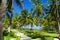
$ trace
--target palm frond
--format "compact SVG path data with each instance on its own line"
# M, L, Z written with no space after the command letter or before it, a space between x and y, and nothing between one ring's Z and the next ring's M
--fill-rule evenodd
M18 0L16 0L17 5L19 5L19 7L23 8L23 5L24 1Z

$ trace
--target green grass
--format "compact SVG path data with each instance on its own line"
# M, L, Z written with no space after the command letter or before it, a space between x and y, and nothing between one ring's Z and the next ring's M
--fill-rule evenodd
M20 40L20 36L18 36L13 32L8 33L6 30L4 33L4 40L10 40L11 38L15 38L16 40ZM6 33L7 33L7 34L6 35Z
M14 36L14 37L9 35L8 36L4 36L4 40L10 40L11 38L15 38L16 40L20 40L20 37L18 36Z
M54 40L53 37L45 37L45 40Z
M32 30L18 30L21 32L30 37L34 39L38 38L38 40L53 40L55 36L56 37L60 35L57 33L50 33L42 31L36 30L30 31Z
M28 30L18 30L21 32L25 34L40 34L44 36L48 36L55 37L60 35L57 33L50 33L37 30L32 30L34 31Z
M10 40L11 37L9 36L4 36L4 40Z
M41 35L45 35L46 36L47 35L53 37L55 37L59 35L59 34L54 33L42 32L41 31Z

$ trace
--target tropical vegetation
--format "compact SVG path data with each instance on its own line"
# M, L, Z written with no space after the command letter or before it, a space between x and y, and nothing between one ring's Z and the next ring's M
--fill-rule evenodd
M29 9L24 9L24 0L0 0L0 39L3 40L3 36L4 36L4 40L10 40L5 38L7 37L10 38L11 36L11 33L13 36L12 37L15 38L13 37L18 38L14 36L17 36L15 35L13 35L13 34L15 34L10 31L13 29L18 29L19 31L32 38L40 38L42 40L53 40L54 37L56 37L60 36L60 11L59 13L60 9L60 4L59 6L60 2L59 0L46 0L49 2L48 6L47 4L45 8L44 4L43 6L41 1L43 0L30 0L30 1L33 5L34 3L33 8L32 7L29 12ZM19 5L19 9L20 7L21 9L20 13L16 13L14 16L14 3L15 1L18 7ZM34 30L34 25L36 25L36 27L42 27L42 28L38 30ZM30 24L31 28L26 28L27 25L29 27ZM7 31L3 29L5 29L9 30ZM20 38L16 39L18 40ZM8 35L7 36L7 34L8 34ZM54 35L53 36L53 34L54 34Z

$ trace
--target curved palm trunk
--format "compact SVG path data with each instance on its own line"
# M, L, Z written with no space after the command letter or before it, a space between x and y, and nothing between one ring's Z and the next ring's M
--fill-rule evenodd
M31 25L31 30L33 30L33 22Z
M11 19L10 17L9 22L10 23L8 27L8 31L10 34L11 30L12 22L12 17Z
M0 40L3 40L3 23L5 15L6 10L6 6L7 0L1 0L1 4L0 8L1 6L0 11Z

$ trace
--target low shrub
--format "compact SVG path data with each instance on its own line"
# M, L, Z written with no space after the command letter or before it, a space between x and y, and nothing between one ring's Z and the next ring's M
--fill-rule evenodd
M14 37L15 33L14 35L14 32L11 31L10 34L11 37Z
M4 30L3 32L3 36L7 36L9 34L8 31L9 30Z

